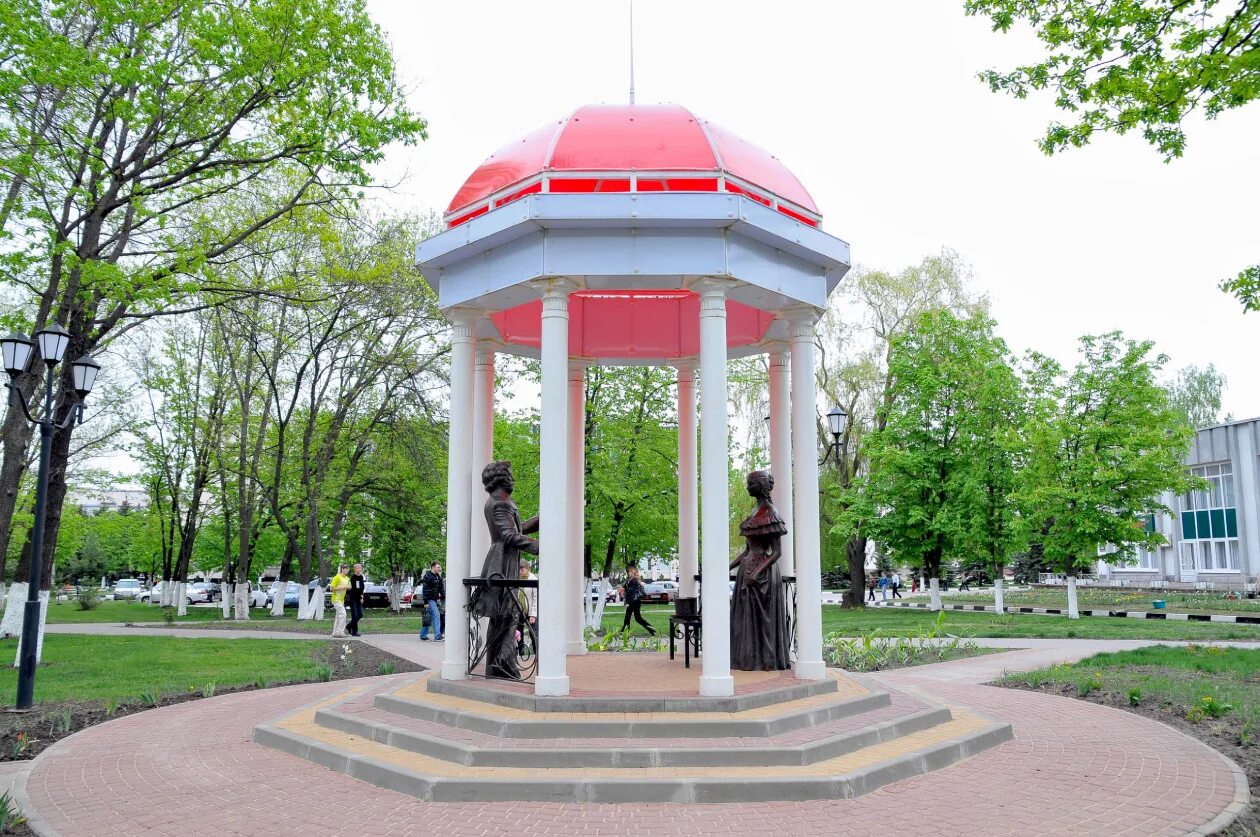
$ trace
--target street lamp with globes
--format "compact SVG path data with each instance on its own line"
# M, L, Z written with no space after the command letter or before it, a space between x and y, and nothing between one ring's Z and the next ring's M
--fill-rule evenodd
M51 445L54 434L67 428L76 421L82 423L84 402L94 385L101 366L86 354L72 362L72 384L79 401L61 423L53 420L54 369L62 361L70 341L70 334L60 325L54 324L36 332L33 340L14 333L0 340L0 355L11 380L5 385L11 391L11 402L19 404L28 421L39 427L41 439L40 455L29 567L28 590L23 622L16 705L17 710L31 709L33 702L40 610L39 594ZM45 403L42 417L37 419L32 416L15 382L26 370L37 347L46 368Z

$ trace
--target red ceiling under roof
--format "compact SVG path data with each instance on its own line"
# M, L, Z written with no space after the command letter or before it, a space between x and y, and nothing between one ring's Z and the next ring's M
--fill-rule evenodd
M569 296L569 356L585 358L668 359L696 356L699 350L698 326L699 296L687 290L619 291L578 291ZM491 319L505 342L535 348L540 347L541 300L491 314ZM728 300L727 305L727 348L735 348L755 343L762 339L773 321L774 314Z
M453 198L447 210L448 225L454 226L491 209L535 192L686 191L727 191L746 195L812 226L818 223L818 209L804 186L777 158L735 134L677 105L586 105L567 118L541 128L499 149L476 169Z

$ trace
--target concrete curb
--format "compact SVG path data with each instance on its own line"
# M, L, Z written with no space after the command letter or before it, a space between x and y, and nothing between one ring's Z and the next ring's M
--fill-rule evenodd
M732 720L724 717L711 720L593 720L585 721L536 719L520 721L508 720L472 712L446 709L389 694L377 695L374 699L375 708L395 714L505 738L531 738L607 737L612 738L670 737L688 738L727 737L769 737L891 705L888 692L874 692L840 700L817 709L786 712L782 715L763 720Z
M952 720L952 714L947 707L932 706L904 716L796 746L734 747L669 747L493 748L468 745L327 709L317 711L314 721L321 726L358 736L400 749L471 767L615 768L745 766L806 766L876 744L893 740Z
M1091 609L1078 609L1081 616L1178 621L1209 622L1260 625L1260 616L1193 613L1171 613L1155 611L1138 611ZM1049 608L1018 606L1007 606L1002 612L1010 614L1067 615L1067 608ZM948 611L981 612L998 613L997 607L990 605L943 604L941 610ZM877 607L891 607L921 609L930 609L929 603L909 602L880 602L873 605Z
M1233 777L1235 786L1233 801L1220 813L1203 825L1189 833L1187 837L1206 837L1224 832L1250 804L1251 798L1247 776L1241 768L1231 759L1213 748L1209 747L1228 767Z
M459 681L430 678L427 689L435 693L484 702L494 705L534 712L613 713L640 712L737 712L837 691L836 681L829 677L824 680L804 683L722 698L693 697L637 698L583 696L544 697L477 686L468 681Z

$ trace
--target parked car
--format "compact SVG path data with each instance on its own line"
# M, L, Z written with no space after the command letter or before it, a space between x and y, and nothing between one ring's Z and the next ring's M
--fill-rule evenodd
M300 584L293 581L288 581L283 596L283 607L297 607L301 588ZM279 587L279 582L273 582L267 594L264 606L271 607L275 596Z
M373 582L365 579L363 607L390 607L388 589L385 585ZM330 602L331 588L331 582L324 584L325 600Z
M258 584L251 582L249 584L249 607L266 607L269 601L268 593L260 588Z
M145 593L144 587L139 579L120 579L115 584L112 595L115 600L136 600L141 598Z
M202 581L192 583L188 586L190 590L194 588L205 591L206 597L204 601L212 603L222 600L221 587L219 583L211 582Z
M610 585L605 592L605 601L608 603L615 603L621 600L622 596L622 588L616 587ZM590 583L588 590L588 597L593 601L597 601L603 582L599 581L595 581Z
M161 600L161 588L160 583L154 585L150 590L146 592L140 597L140 602L147 603L153 600ZM194 592L191 585L187 585L185 589L185 597L189 605L197 601L204 601L204 593ZM169 582L173 585L176 582Z
M645 584L645 593L642 601L646 603L668 603L678 596L678 586L676 582L668 581L659 581Z

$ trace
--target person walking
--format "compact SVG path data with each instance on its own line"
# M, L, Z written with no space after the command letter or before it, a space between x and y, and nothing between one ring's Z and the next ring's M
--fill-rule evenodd
M878 585L880 589L881 597L881 601L887 601L890 581L887 571L880 574L878 581Z
M891 578L892 599L903 598L899 592L901 584L901 579L898 573L894 571Z
M867 576L868 597L867 601L872 602L876 602L876 597L875 592L877 584L875 574L871 574Z
M625 587L626 610L622 629L623 633L629 629L632 618L648 631L650 635L655 636L657 632L654 627L645 620L641 614L641 606L645 591L644 585L639 578L638 566L629 566L628 571L628 577Z
M331 599L335 614L332 632L332 638L347 638L346 627L347 623L345 602L346 592L351 587L347 564L339 564L337 573L330 581Z
M349 634L356 637L360 636L359 625L364 614L363 605L365 582L361 563L356 563L353 568L353 572L350 576L350 588L345 595L345 600L350 616L347 628Z
M442 641L444 637L442 630L442 623L440 603L444 601L446 591L444 579L442 579L440 562L434 561L423 575L421 583L421 593L423 606L429 620L429 624L422 624L419 634L419 639L423 641L429 641L428 631L432 628L434 641Z

